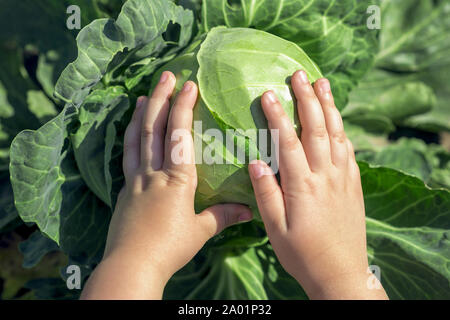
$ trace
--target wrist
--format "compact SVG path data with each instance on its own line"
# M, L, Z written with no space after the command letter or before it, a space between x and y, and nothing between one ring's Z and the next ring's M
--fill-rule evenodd
M104 258L94 271L87 283L82 294L82 299L161 299L165 286L171 277L156 266L141 258L124 252L114 251Z
M128 250L117 249L112 252L103 258L101 263L104 264L113 265L117 268L119 268L127 273L135 273L140 274L144 277L152 278L165 286L172 276L173 275L168 269L163 267L159 261L151 258L151 253L142 253L137 250L126 249Z
M323 300L328 299L337 300L341 299L348 300L360 300L371 299L375 300L380 299L389 299L381 285L378 281L379 286L373 286L373 279L374 275L370 273L362 271L357 271L355 272L343 273L334 275L334 276L311 283L306 286L305 290L309 298Z

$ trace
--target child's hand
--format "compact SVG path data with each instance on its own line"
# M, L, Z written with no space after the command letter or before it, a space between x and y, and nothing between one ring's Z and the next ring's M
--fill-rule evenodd
M279 129L279 164L281 180L280 187L272 171L262 160L251 163L249 167L259 209L272 245L281 263L288 272L299 281L310 298L348 298L365 299L388 298L383 290L371 290L367 289L368 272L368 263L366 246L365 213L359 170L351 143L346 137L341 117L334 103L328 80L320 78L312 88L304 71L298 71L293 75L291 83L298 102L298 112L302 128L301 139L298 138L290 120L272 92L266 92L262 98L262 107L271 129Z
M139 97L133 117L126 131L125 140L123 166L126 183L119 196L118 202L109 229L107 243L103 260L94 272L84 290L82 298L160 298L165 284L175 272L187 264L209 239L230 225L252 219L251 211L246 206L235 204L216 205L197 215L194 211L194 196L196 189L197 179L191 130L193 118L193 109L197 96L197 86L191 81L186 82L169 113L169 99L174 89L176 78L171 72L164 72L150 99ZM189 161L180 164L172 159L172 153L179 156L181 145L183 155L188 155Z

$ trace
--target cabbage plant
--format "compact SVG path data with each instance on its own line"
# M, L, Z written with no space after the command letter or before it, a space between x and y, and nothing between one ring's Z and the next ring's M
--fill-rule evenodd
M296 127L298 126L295 103L288 84L290 75L298 69L306 70L309 80L314 81L322 76L317 66L300 47L293 43L260 30L245 28L229 28L217 27L207 33L174 59L160 68L153 77L153 88L164 70L171 70L177 78L177 91L187 79L198 83L200 97L194 109L194 128L193 132L198 176L198 185L196 195L196 204L198 211L218 203L233 202L246 204L255 209L256 204L246 164L251 160L262 157L270 164L276 166L275 152L271 152L271 144L266 121L260 105L259 98L265 90L272 89L280 98L280 102ZM267 129L258 132L268 133L263 137L257 134L256 129Z
M17 210L23 221L36 224L40 230L21 246L27 264L34 265L45 254L56 247L68 256L69 263L81 266L85 280L102 257L108 226L123 179L121 164L124 131L139 95L147 94L163 69L176 73L178 90L185 80L191 79L199 85L200 97L194 111L194 119L202 121L203 130L212 129L222 132L233 129L267 128L258 100L263 91L271 89L276 92L294 124L298 124L288 78L296 69L304 69L312 82L324 75L330 79L338 107L346 116L345 121L358 146L364 146L364 161L359 162L365 198L369 262L380 268L382 283L391 299L449 298L450 220L450 195L447 188L432 189L406 166L403 172L387 166L378 166L371 134L382 128L429 110L435 100L421 101L427 106L393 116L384 99L371 105L357 90L366 83L373 65L394 67L397 50L389 45L390 37L383 36L381 59L377 54L380 44L380 31L366 28L367 8L378 1L265 0L233 2L222 0L204 0L201 5L194 1L182 1L185 7L168 0L127 0L116 19L105 18L94 20L80 31L77 37L78 57L65 67L54 86L54 97L64 103L59 113L36 130L24 130L15 137L10 150L10 176ZM305 299L306 295L298 284L280 266L269 243L261 221L233 226L211 240L188 265L173 277L166 288L165 299ZM196 208L226 201L241 202L256 208L246 165L237 162L231 150L206 133L201 136L196 152L208 150L217 157L230 161L226 164L198 164L199 185L196 196ZM236 131L232 137L236 147L248 155L253 152L262 157L261 142L244 132ZM54 287L69 298L77 297L77 292L64 290L64 281L34 282L34 289ZM442 1L425 1L436 16L448 9ZM440 159L439 170L444 170L445 152L436 151L433 163ZM400 4L389 0L385 7L394 13ZM428 95L434 93L415 81ZM403 91L397 89L391 96L397 97Z

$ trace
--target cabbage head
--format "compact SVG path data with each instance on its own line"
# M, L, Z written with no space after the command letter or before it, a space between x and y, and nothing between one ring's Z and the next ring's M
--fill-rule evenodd
M179 56L160 68L155 74L152 81L152 89L156 85L162 72L166 70L173 72L177 78L176 91L180 90L185 81L191 80L199 85L199 98L194 109L194 122L193 131L198 179L198 186L196 196L196 209L200 210L214 204L225 202L235 202L249 205L256 212L256 204L248 172L247 165L251 159L257 158L273 162L276 158L271 152L270 133L260 135L258 129L267 129L267 123L260 105L260 97L267 90L273 90L276 94L295 127L299 129L298 118L295 105L295 99L290 87L290 77L297 69L305 70L311 83L322 77L320 70L301 48L293 43L263 31L247 28L231 28L217 27L195 41Z

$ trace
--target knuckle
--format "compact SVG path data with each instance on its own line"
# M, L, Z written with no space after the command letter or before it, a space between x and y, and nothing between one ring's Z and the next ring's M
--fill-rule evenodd
M154 135L154 129L152 127L148 126L143 126L141 132L142 139L143 138L148 138Z
M317 187L317 182L315 178L311 175L307 175L301 180L300 184L300 188L302 192L313 193L316 191Z
M283 148L289 151L290 151L294 150L298 148L300 143L298 138L297 135L293 134L289 134L289 135L284 138L286 139L283 139Z
M331 186L334 190L341 182L341 181L339 178L337 173L331 171L326 175L325 182L327 186Z
M181 170L173 169L167 169L164 171L165 175L165 182L167 186L184 186L192 184L195 180L193 176L190 174Z
M271 202L275 196L277 190L274 188L272 188L268 187L270 188L265 188L259 191L259 197L261 201L263 204Z
M345 132L343 130L339 130L337 131L332 133L332 134L331 138L335 141L341 144L346 143L347 138Z
M297 201L299 193L298 190L293 190L289 188L283 188L283 197L286 203L293 202L294 204L296 200Z
M307 134L314 138L319 139L325 139L329 136L328 135L325 125L321 124L323 125L318 125L311 128L307 132Z

